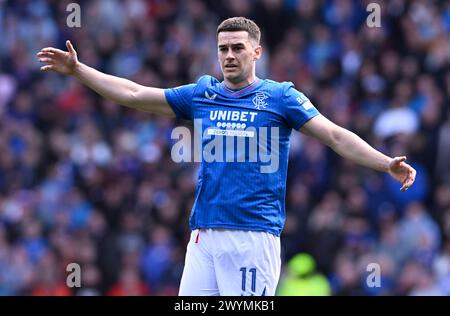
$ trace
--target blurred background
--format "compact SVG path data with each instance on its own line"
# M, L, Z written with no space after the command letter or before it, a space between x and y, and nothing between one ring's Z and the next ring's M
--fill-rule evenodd
M195 82L199 76L207 73L222 79L216 56L216 28L222 19L233 16L245 16L254 20L262 29L264 54L257 67L257 76L280 81L291 81L312 100L321 113L340 125L355 132L376 148L391 156L405 154L418 173L415 184L404 194L399 191L400 185L384 174L359 167L342 159L322 145L297 133L292 136L287 197L287 219L282 238L282 272L278 295L450 295L450 1L381 1L381 27L367 27L367 0L231 0L213 1L191 0L105 0L77 1L81 8L81 28L66 25L68 1L0 0L0 295L177 295L189 232L187 221L193 201L198 165L191 163L175 164L170 157L172 128L185 123L122 107L103 99L71 78L40 72L36 54L42 47L51 46L65 49L65 39L71 39L81 61L104 72L128 78L144 85L164 88ZM81 288L66 287L66 265L72 262L81 265ZM381 268L380 286L370 286L372 270L366 268L372 262Z

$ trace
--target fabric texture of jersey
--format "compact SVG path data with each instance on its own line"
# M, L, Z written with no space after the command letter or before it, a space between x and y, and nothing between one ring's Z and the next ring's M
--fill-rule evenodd
M238 90L230 90L225 84L210 76L203 76L195 83L165 90L166 99L178 118L194 121L196 131L201 138L199 150L201 161L195 200L189 222L192 230L199 228L223 228L243 230L264 231L279 236L283 228L285 220L285 195L290 137L292 129L298 130L304 124L319 113L304 94L295 89L291 82L280 83L270 80L257 79L246 87Z

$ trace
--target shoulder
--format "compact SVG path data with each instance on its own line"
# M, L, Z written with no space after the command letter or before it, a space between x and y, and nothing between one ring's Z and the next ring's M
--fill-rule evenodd
M278 90L273 95L278 97L278 103L281 109L298 109L299 105L303 107L302 110L309 110L314 108L314 106L306 95L297 89L293 83L289 81L279 82L274 81L270 80L266 80L268 85L272 87L271 91Z
M286 81L280 83L283 94L283 96L289 96L294 93L295 94L301 93L295 87L295 86L292 82L288 81Z
M271 90L272 91L277 92L275 93L279 95L277 96L282 96L286 95L290 88L295 88L294 84L291 82L285 82L287 81L280 82L269 79L264 79L263 87L264 87Z
M204 75L200 77L199 77L195 84L194 96L203 96L205 92L212 90L216 90L215 89L216 86L220 85L220 83L215 77L208 75Z
M197 85L197 86L206 88L215 86L216 85L220 84L219 80L212 76L208 75L204 75L200 77L199 77L196 83Z
M264 79L264 87L271 92L272 95L277 98L281 101L282 100L285 102L292 100L304 99L307 97L303 93L296 89L294 84L289 81L278 82L270 79Z

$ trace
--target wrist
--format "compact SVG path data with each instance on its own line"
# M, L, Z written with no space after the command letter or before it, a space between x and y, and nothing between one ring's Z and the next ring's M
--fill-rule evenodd
M70 75L77 77L76 76L80 74L82 65L81 61L80 63L78 60L73 68L72 73L71 71Z
M383 166L383 171L385 172L389 172L390 170L391 163L393 160L393 158L387 157L386 156L386 161Z

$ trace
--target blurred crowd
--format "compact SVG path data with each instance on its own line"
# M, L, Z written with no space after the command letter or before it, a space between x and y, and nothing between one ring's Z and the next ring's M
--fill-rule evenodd
M282 237L282 285L286 280L305 277L290 270L304 262L319 275L323 295L450 295L450 1L393 0L380 2L381 27L368 27L366 6L372 1L352 0L230 0L213 1L191 0L107 0L77 1L81 9L81 27L69 28L66 23L68 1L34 0L0 0L0 295L177 295L189 232L187 221L193 201L198 165L193 163L174 163L171 158L171 130L177 126L190 124L130 109L113 104L80 85L75 79L41 72L35 54L43 47L52 46L65 49L65 39L71 39L81 61L104 72L128 78L144 85L159 87L171 87L194 82L205 73L222 79L217 61L216 28L222 19L233 16L245 16L253 19L262 29L263 58L257 63L257 76L280 81L291 81L312 100L321 113L338 124L353 131L387 155L406 155L410 164L417 170L417 181L407 192L399 192L400 185L387 175L357 166L339 157L327 147L298 133L292 135L287 190L287 219ZM73 262L81 266L81 288L68 288L66 266ZM381 276L378 286L370 286L370 263L379 265ZM295 284L289 293L316 294L303 289L296 293Z

